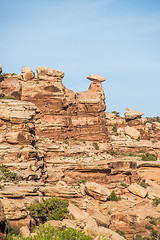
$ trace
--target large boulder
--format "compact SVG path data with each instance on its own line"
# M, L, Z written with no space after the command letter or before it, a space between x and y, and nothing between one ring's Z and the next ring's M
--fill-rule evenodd
M86 183L86 187L85 189L86 193L93 197L94 198L101 201L106 201L107 199L110 195L110 191L104 186L94 182L88 182Z
M128 188L129 191L134 194L142 198L145 198L148 192L146 189L135 183L131 184Z
M132 120L137 118L141 118L142 115L144 115L144 113L137 111L135 111L129 108L126 108L126 111L125 116L126 120Z
M97 236L98 228L96 221L90 216L89 216L86 222L86 226L84 228L85 233L86 233L94 237L96 237Z
M64 72L50 68L44 67L37 67L37 73L38 79L43 80L49 81L51 80L55 80L55 77L57 81L59 80L61 81L64 76Z
M22 66L21 75L22 80L26 80L24 81L30 80L34 78L34 74L31 68L24 66L23 68Z
M82 221L82 220L85 221L88 217L89 216L88 213L87 213L84 211L80 209L76 206L70 203L68 207L69 212L69 216L73 219L75 220Z
M125 134L129 136L134 139L138 139L140 136L140 132L133 127L127 126L125 128Z

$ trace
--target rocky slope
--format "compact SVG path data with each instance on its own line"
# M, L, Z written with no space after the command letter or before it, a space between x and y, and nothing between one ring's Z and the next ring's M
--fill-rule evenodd
M88 77L92 82L88 90L84 92L76 93L64 87L62 81L64 73L60 71L43 67L37 67L37 77L29 67L22 67L22 75L10 74L1 74L0 91L1 98L0 103L0 198L0 225L1 233L0 238L5 237L6 232L13 228L27 236L36 224L35 220L30 216L27 207L32 203L39 203L52 196L56 196L69 199L69 213L63 221L50 221L51 224L60 228L73 227L86 232L96 239L98 235L103 235L112 240L125 239L120 235L124 232L127 239L133 239L137 233L152 240L153 233L160 232L160 158L160 122L150 122L145 118L141 118L143 113L127 109L124 117L119 117L117 113L105 113L105 98L102 83L105 79L98 75L92 75ZM159 158L155 161L148 161L140 156L146 152L150 152ZM113 190L119 197L115 200L110 197ZM10 99L14 97L18 100Z

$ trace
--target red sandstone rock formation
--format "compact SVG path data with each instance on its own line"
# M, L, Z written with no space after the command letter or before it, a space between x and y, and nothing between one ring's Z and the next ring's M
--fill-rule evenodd
M34 77L30 68L22 67L22 76L9 74L1 83L1 89L6 96L10 95L22 101L29 101L35 104L42 112L44 116L37 126L37 134L41 137L48 137L56 139L63 139L77 137L81 139L96 141L107 141L107 129L104 110L106 109L105 102L105 97L102 86L101 77L104 82L105 79L98 75L92 75L88 78L93 81L87 91L77 93L77 94L63 86L62 80L64 73L60 71L44 67L37 67L37 77Z

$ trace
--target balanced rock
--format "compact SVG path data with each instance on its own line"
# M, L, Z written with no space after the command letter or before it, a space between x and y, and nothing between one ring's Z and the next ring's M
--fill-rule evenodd
M88 182L86 183L86 187L85 189L86 193L90 195L94 198L102 201L106 201L110 194L110 191L104 186L94 182Z
M140 132L133 127L127 126L125 128L125 134L129 136L134 139L138 139L140 136Z
M90 75L86 78L92 81L97 81L102 82L106 80L104 77L97 74L92 74L94 75Z
M126 108L126 111L125 116L126 120L132 120L137 118L141 118L142 115L144 115L144 113L137 111L135 111L129 108Z
M24 66L23 68L22 66L21 75L22 80L26 80L24 81L30 80L34 78L34 74L31 68Z
M55 80L55 78L57 78L56 80L62 80L62 79L64 76L64 72L50 68L44 67L37 67L37 75L40 80L47 80L45 81Z
M145 198L148 192L146 189L135 183L131 184L128 188L129 191L134 194L142 198Z

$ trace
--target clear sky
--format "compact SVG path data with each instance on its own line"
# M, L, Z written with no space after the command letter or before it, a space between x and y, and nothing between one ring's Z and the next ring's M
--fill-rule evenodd
M0 63L5 73L16 73L20 74L22 66L29 66L36 72L36 66L44 66L54 68L65 72L65 76L63 80L64 85L76 92L86 90L91 82L85 78L90 74L99 74L107 78L103 85L106 97L107 111L117 110L123 116L126 106L135 110L144 112L145 116L160 116L160 0L6 0L4 1L0 0L0 23L1 28L0 35Z

